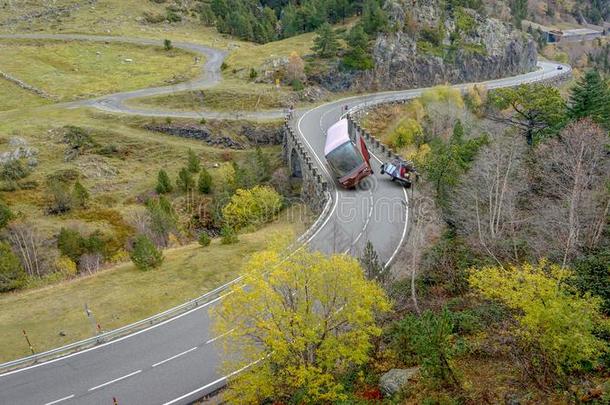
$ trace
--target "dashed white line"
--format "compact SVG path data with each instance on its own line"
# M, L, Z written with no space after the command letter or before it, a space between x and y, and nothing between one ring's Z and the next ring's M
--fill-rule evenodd
M142 370L138 370L118 378L88 389L89 392L109 385L114 383L128 378L134 375L138 374L142 372Z
M51 405L55 404L71 399L75 397L75 395L73 394L68 396L67 396L45 404L43 405Z
M164 405L171 405L182 400L202 391L206 389L222 382L237 374L238 374L263 360L264 358L255 361L237 370L232 372L225 376L220 378L190 392L172 400L163 404Z
M163 364L167 362L175 359L186 354L198 349L198 347L194 347L192 348L180 353L161 361L156 363L152 365L153 368Z
M236 329L234 328L220 335L210 339L209 340L205 342L205 344L209 344L231 333Z

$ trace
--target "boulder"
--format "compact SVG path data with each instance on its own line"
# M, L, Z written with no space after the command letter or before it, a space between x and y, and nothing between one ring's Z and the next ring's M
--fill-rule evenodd
M417 367L412 368L404 369L392 369L385 373L380 377L379 386L380 389L385 396L391 396L402 390L408 383L409 380L413 379L420 369Z

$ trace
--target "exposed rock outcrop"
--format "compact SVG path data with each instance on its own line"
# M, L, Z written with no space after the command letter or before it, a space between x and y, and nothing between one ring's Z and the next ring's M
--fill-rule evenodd
M405 369L392 369L382 375L379 381L379 388L385 396L391 396L397 393L405 387L407 386L408 382L416 376L419 370L418 366L413 368Z
M217 137L213 135L206 127L202 126L186 124L175 125L173 124L148 124L143 126L144 128L151 131L159 132L180 137L201 140L209 145L229 148L234 149L243 149L244 147L239 143L228 137L221 136Z
M463 8L445 9L439 0L387 0L384 7L389 17L390 30L378 35L374 43L372 53L376 68L367 72L351 73L332 68L326 75L315 78L320 84L334 91L348 89L368 89L389 90L436 85L444 83L474 82L521 74L535 69L537 57L536 44L530 36L498 20L482 16L473 10Z
M281 143L283 135L281 125L261 125L235 124L228 128L219 129L214 122L210 126L201 124L173 123L168 124L150 123L142 126L148 130L181 137L200 140L211 146L234 149L244 149L251 146L262 145L277 145Z
M392 23L401 28L394 33L379 35L374 45L373 54L376 66L371 78L385 88L395 89L416 86L428 86L446 82L454 83L480 81L515 75L533 70L536 64L537 55L535 42L522 32L514 30L508 25L492 18L484 18L473 10L463 9L446 18L439 15L439 6L433 7L434 1L423 2L415 1L419 4L410 10L406 0L393 0L388 6ZM442 44L434 45L405 31L404 21L415 21L414 26L424 30L438 30L444 33ZM464 29L464 24L470 28Z

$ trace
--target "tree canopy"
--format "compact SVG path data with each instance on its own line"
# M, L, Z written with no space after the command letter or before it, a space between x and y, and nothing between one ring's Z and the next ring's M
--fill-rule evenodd
M330 24L326 23L321 26L317 31L317 35L314 39L313 49L319 57L324 58L329 58L336 55L339 45L336 35Z
M270 398L277 402L288 402L292 398L298 403L328 403L344 399L344 389L338 377L351 366L366 363L371 348L370 337L381 334L381 329L375 324L375 314L389 310L389 303L382 290L376 283L366 280L362 269L355 259L342 255L327 256L301 249L287 257L281 257L282 244L254 255L244 268L244 284L249 287L235 286L218 307L211 311L217 335L229 334L224 338L225 366L230 372L257 362L242 372L229 386L230 403L259 403Z
M570 119L576 120L589 117L595 122L603 126L607 129L610 129L610 89L597 70L591 69L582 77L570 91L569 106Z
M527 142L531 145L536 141L547 136L556 134L566 121L566 104L557 88L541 84L527 84L512 88L506 88L498 89L491 93L490 98L492 105L503 111L493 116L495 120L518 127L526 137Z
M518 324L516 332L527 343L538 348L559 374L584 368L587 363L596 363L600 355L608 350L605 342L597 337L594 332L602 321L600 313L600 299L589 295L580 296L565 282L572 276L571 271L560 266L543 261L536 265L528 264L506 267L489 267L471 270L470 284L485 297L502 301L506 306L515 311Z
M212 0L210 5L200 7L199 11L201 18L209 23L214 22L219 32L230 34L246 40L263 43L304 33L314 31L326 23L334 24L344 20L358 11L358 7L349 0L305 0L298 2L275 1L263 0L259 1L237 0ZM373 21L378 20L380 11L374 9L375 13L371 16Z
M374 68L374 62L368 51L369 43L369 39L361 24L356 24L350 31L347 38L348 49L343 59L343 65L349 69L358 70L368 70Z

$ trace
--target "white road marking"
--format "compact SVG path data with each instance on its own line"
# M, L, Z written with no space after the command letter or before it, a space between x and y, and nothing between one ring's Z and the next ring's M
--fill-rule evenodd
M401 238L395 250L389 259L384 266L384 269L390 266L395 257L400 249L400 248L404 242L404 240L406 236L408 226L409 206L409 202L407 193L405 188L403 188L403 192L405 197L405 201L407 202L406 207L406 212L405 221Z
M153 368L158 366L175 359L186 354L198 349L198 347L194 347L178 354L161 361L156 363L152 365Z
M390 266L395 257L400 249L403 243L406 236L408 225L409 206L409 202L408 195L405 188L403 188L403 191L406 203L406 213L404 225L402 235L400 241L393 253L385 264L384 269ZM379 163L383 163L375 154L371 152L371 154Z
M255 361L247 365L242 368L232 372L229 374L216 380L179 397L163 404L164 405L171 405L188 397L195 394L200 392L225 380L235 375L260 362L263 358Z
M67 396L51 402L49 402L43 405L51 405L55 404L71 399L75 397L75 395L73 394L68 396Z
M183 317L208 306L231 294L231 291L210 301L179 315L144 329L111 341L80 351L41 363L24 368L5 373L0 375L2 377L50 364L98 349L109 345L114 344L161 326Z
M221 299L230 294L230 292L211 301L186 312L155 325L106 343L38 364L1 374L0 377L6 376L28 370L59 361L113 344L140 334L173 321L216 302ZM549 77L553 77L554 68L557 64L553 64L549 62L539 62L538 65L542 71L542 76L537 72L533 72L529 74L523 75L520 81L517 76L479 83L485 85L489 88L493 88L505 86L515 85L526 82L539 80L540 77L545 78L545 65L550 66ZM318 106L313 109L306 112L298 121L298 127L301 137L313 153L321 168L332 180L326 168L322 163L310 144L303 135L300 127L302 119L308 114L317 109L335 103L341 103L346 101L364 97L360 95L358 95L331 102ZM420 89L417 91L408 92L400 91L384 92L373 95L371 101L381 100L396 95L406 98L418 97L416 96L426 89ZM308 244L325 226L328 222L336 209L338 202L338 192L335 187L335 200L332 210L324 222L317 230L304 244ZM387 266L392 262L405 239L406 235L408 220L408 205L407 203L405 225L400 243L395 250L385 266ZM222 287L232 284L241 279L241 277L226 284ZM570 71L571 67L563 65L565 70L562 73ZM406 192L403 188L405 198L408 203L408 197ZM381 161L373 153L372 155L381 163ZM394 98L388 98L384 101L390 101ZM524 79L531 76L531 80ZM367 105L367 99L363 102ZM467 85L461 85L462 88Z
M142 370L138 370L136 371L123 376L107 382L91 388L87 390L89 391L93 391L100 388L107 386L114 383L125 379L142 372Z
M220 335L210 339L205 342L205 344L209 344L231 333L236 329L234 328Z

